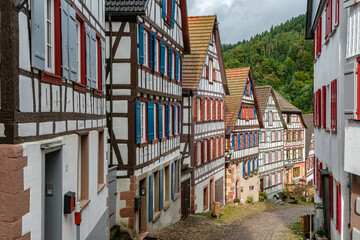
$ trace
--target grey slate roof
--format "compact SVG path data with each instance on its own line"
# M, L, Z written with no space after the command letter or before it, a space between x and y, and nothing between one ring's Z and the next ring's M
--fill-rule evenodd
M146 8L148 3L148 0L106 0L105 3L105 12L108 13L112 12L115 13L121 13L128 14L135 13L133 14L145 13Z
M307 159L309 154L309 152L311 145L311 140L314 128L313 123L313 114L305 114L303 115L306 126L309 128L305 129L305 159Z

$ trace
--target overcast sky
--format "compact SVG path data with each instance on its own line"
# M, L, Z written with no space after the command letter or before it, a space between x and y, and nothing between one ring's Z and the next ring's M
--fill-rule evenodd
M187 0L188 6L189 16L217 14L220 25L221 43L236 43L244 39L248 39L257 34L270 29L271 25L275 26L293 17L295 17L306 12L306 0Z

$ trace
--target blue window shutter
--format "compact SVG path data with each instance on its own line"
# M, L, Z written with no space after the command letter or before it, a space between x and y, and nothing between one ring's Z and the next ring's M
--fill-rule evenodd
M250 149L251 145L251 133L249 133L248 136L248 146Z
M103 40L101 40L101 53L102 69L102 91L105 92L106 90L106 65L105 58L106 54L105 49L105 41Z
M169 137L170 133L170 107L167 103L166 108L166 137Z
M241 141L240 137L241 137L239 133L238 136L238 149L239 151L241 146L240 145L240 139Z
M91 87L92 83L91 78L91 46L91 36L89 24L85 23L85 33L86 51L86 83L88 87Z
M153 182L152 184L153 180L153 176L151 175L149 175L149 188L148 193L149 197L148 216L148 220L151 221L152 221L153 217Z
M180 105L178 108L179 119L178 122L179 130L178 128L179 135L181 133L181 129L182 117L181 112L182 110Z
M163 169L160 169L159 172L159 211L162 211L163 207L163 184L164 186L163 181Z
M249 89L250 93L249 91L250 95L252 95L252 86L250 82L249 85Z
M140 101L135 101L135 105L136 111L135 110L136 127L136 144L142 143L141 142L141 106Z
M235 137L233 133L232 135L232 146L234 149L235 145Z
M253 133L253 146L257 145L256 144L256 136L254 131Z
M246 135L244 132L243 137L243 147L245 150L246 146Z
M62 74L63 78L67 79L71 79L69 77L69 60L68 53L69 55L68 36L68 24L69 18L68 7L69 7L66 1L65 0L61 0L61 23L62 51Z
M143 25L139 24L138 27L138 31L139 47L139 62L140 64L144 64L144 29Z
M154 69L154 56L155 48L154 50L155 44L154 46L155 37L154 33L150 32L150 57L149 55L150 61L150 68L153 69Z
M174 22L175 14L175 0L172 0L172 5L171 12L172 10L171 15L171 27L174 28L174 24L175 20Z
M243 178L245 178L245 173L246 169L245 166L245 162L243 162Z
M154 102L148 102L147 104L147 108L148 114L147 114L148 132L148 140L150 141L154 140L155 131L154 130Z
M174 173L175 169L174 168L175 166L173 161L171 164L171 184L170 182L171 186L171 199L174 199Z
M172 58L173 52L171 47L169 47L169 55L168 57L169 61L168 74L169 78L172 78Z
M182 161L178 160L178 191L179 193L181 188L180 186L181 178L180 180L181 170L181 162Z
M176 124L176 117L177 107L175 106L171 107L173 108L173 134L175 137L176 129L178 128Z
M165 74L165 52L166 46L164 41L161 41L161 50L160 57L161 55L160 64L160 73ZM166 0L162 1L164 2Z
M166 9L167 11L166 6L167 0L162 0L162 17L165 21L166 19Z
M259 158L257 158L257 168L255 168L259 170Z
M78 72L77 61L78 53L76 43L77 39L76 30L76 12L74 8L70 7L68 9L69 18L68 19L68 28L69 32L68 37L69 44L68 42L69 53L68 55L69 59L68 64L69 62L70 74L70 80L75 81L76 81ZM91 54L92 61L96 62L96 55L93 57ZM94 30L95 38L95 44L96 42L96 34ZM95 72L96 74L96 68L95 70L94 68ZM96 64L95 67L97 67ZM97 76L92 76L95 77Z
M253 171L255 171L255 159L253 159L252 163L253 161Z
M241 113L242 107L240 107L239 114L238 113L238 118L241 119Z
M31 0L31 37L32 41L31 42L31 49L32 67L36 68L40 70L45 70L45 23L44 18L45 20L45 15L44 2L37 0Z
M183 58L179 58L181 59L181 74L180 72L181 76L181 84L183 81Z
M158 128L159 132L159 139L163 138L163 124L162 120L163 122L162 111L162 104L158 103L158 114L159 130Z
M251 162L252 161L248 161L248 174L250 174Z
M180 54L176 53L176 57L175 68L175 80L178 81L179 81L179 55Z
M247 85L245 85L245 93L244 93L246 96L247 92Z
M97 58L96 60L97 52L97 44L96 31L92 28L90 28L91 43L90 48L91 54L90 52L91 64L91 69L90 73L91 79L91 87L95 89L97 88L96 84L96 80L97 76L96 77L97 63ZM72 74L72 66L71 68L71 71L70 78ZM74 35L73 33L72 35ZM70 53L69 54L70 56Z

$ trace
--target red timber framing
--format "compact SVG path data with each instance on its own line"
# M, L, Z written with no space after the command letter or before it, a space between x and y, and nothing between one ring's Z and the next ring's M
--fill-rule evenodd
M322 126L325 130L326 126L326 102L327 104L326 97L326 86L323 86L322 89Z

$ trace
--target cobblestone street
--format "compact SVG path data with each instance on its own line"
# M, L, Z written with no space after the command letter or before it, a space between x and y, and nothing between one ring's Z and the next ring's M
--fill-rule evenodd
M289 240L302 239L299 235L294 233L290 226L299 220L299 215L308 213L313 206L293 205L278 206L271 204L260 203L252 205L234 206L232 207L228 206L223 209L220 219L211 219L207 216L199 215L190 215L187 219L154 234L151 236L161 239L206 239L210 240L225 239L256 240L270 239L273 240Z

